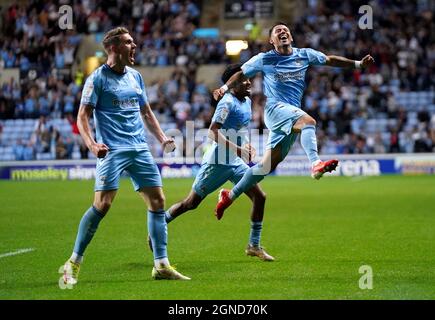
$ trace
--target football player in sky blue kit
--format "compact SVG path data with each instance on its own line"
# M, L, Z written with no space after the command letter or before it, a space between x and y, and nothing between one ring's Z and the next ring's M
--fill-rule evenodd
M154 266L152 273L153 279L191 280L177 271L169 263L167 255L167 227L165 219L164 198L160 173L147 145L145 134L145 124L166 150L173 150L175 146L173 139L166 137L153 113L147 100L144 83L140 73L128 66L134 65L135 44L128 30L122 27L118 27L107 32L104 37L103 44L108 56L107 62L92 73L84 85L78 117L78 128L88 148L97 158L94 202L81 219L72 255L64 265L64 284L77 284L79 270L85 250L97 229L99 224L109 210L119 187L120 174L125 170L129 173L135 190L141 195L148 207L148 231L153 242ZM96 134L95 142L89 122L92 113L94 118Z
M255 166L247 170L243 178L236 184L232 190L221 190L216 208L216 214L218 218L222 217L225 209L241 194L260 181L267 175L274 170L279 163L285 158L299 133L301 137L301 144L312 165L311 176L316 179L320 179L324 173L333 171L338 164L338 160L321 161L318 155L315 129L316 121L301 109L301 101L305 87L305 73L309 66L324 65L335 67L352 68L360 68L369 66L375 61L370 55L366 55L361 61L355 61L340 56L326 55L318 51L308 48L294 48L290 45L293 40L288 26L284 23L277 23L269 31L269 43L275 48L267 52L258 54L242 65L241 70L235 74L220 88L213 92L214 98L218 99L224 95L226 91L249 78L260 72L263 74L263 89L267 99L265 109L265 123L270 132L269 139L263 159Z
M193 184L190 194L183 200L171 206L166 213L166 219L168 223L180 215L190 210L197 208L207 195L211 193L228 181L236 183L241 179L249 167L242 158L249 162L255 155L255 149L249 144L247 127L251 119L250 81L247 79L228 91L219 102L213 116L209 131L209 135L214 141L213 145L204 156L201 167ZM260 244L265 201L265 195L257 183L245 192L253 203L251 215L251 227L249 243L245 251L247 255L259 257L262 261L274 261L273 257L266 252ZM241 64L234 64L227 67L222 76L222 81L226 82L232 75L241 70Z

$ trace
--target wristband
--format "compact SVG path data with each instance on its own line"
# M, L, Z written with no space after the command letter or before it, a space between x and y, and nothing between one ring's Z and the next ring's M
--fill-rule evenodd
M227 90L228 92L228 87L225 83L220 89L223 89L225 93Z
M357 69L361 69L362 68L361 64L363 63L360 61L355 61L355 68Z

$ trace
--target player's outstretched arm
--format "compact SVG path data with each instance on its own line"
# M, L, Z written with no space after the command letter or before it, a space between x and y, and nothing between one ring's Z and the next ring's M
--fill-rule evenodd
M230 77L230 79L221 87L219 89L215 89L213 92L213 96L215 100L219 100L226 92L232 88L233 88L245 81L246 81L247 77L244 75L242 71L238 71Z
M348 59L344 57L332 55L328 55L326 61L326 65L334 67L349 68L364 68L369 66L374 63L374 59L371 55L367 54L361 61Z
M159 123L152 110L148 102L141 109L141 115L144 122L146 126L162 145L165 152L171 152L175 150L175 144L174 139L167 137L162 130Z
M96 142L93 137L91 128L89 124L89 121L92 115L93 111L93 107L88 105L81 105L79 109L77 120L77 125L80 133L85 143L88 148L96 157L100 158L104 158L109 150L109 148L105 144L101 144Z

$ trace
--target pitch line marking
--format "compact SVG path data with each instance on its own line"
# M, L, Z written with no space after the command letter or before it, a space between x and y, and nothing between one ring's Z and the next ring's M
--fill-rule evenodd
M23 248L25 249L20 249L16 251L6 253L2 254L0 254L0 259L3 258L11 256L13 256L29 252L35 251L35 249L33 248Z

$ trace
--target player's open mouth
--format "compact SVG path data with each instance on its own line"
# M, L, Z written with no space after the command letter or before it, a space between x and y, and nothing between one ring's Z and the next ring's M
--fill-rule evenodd
M129 57L131 61L134 61L135 60L134 56L135 58L135 51L133 51L135 50L131 51Z
M281 41L288 40L288 39L287 35L281 35L279 38Z

